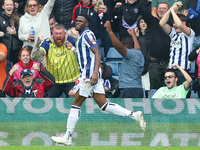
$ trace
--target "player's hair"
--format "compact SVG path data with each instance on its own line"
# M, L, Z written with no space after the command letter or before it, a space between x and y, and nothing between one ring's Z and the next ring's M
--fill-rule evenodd
M78 14L77 17L80 16L84 17L87 21L89 23L90 23L90 19L89 15L82 13L80 14Z

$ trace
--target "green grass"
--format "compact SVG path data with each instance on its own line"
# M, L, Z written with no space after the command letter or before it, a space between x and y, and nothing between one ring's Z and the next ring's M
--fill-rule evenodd
M76 138L73 138L73 141L78 149L80 145L80 147L88 149L95 149L99 147L90 147L91 141L92 133L99 133L99 141L109 141L111 133L117 133L117 139L116 146L119 146L119 148L126 148L121 146L124 138L123 134L128 133L128 134L135 133L142 133L142 137L133 137L129 139L132 142L140 142L142 147L149 146L152 141L153 141L157 134L161 133L165 133L166 138L169 140L169 144L173 147L178 147L181 142L180 136L178 138L174 138L175 135L179 134L189 133L194 134L194 138L190 138L188 144L187 142L188 147L194 146L198 146L199 141L200 125L199 123L147 123L147 128L144 134L139 126L134 123L78 123L76 127L75 132L78 134ZM36 133L41 132L47 136L46 141L51 146L47 146L50 149L55 146L55 142L51 142L50 137L58 133L64 133L66 129L66 123L48 122L2 122L0 125L0 132L2 132L0 139L0 145L2 141L3 142L7 143L11 146L17 146L26 145L24 150L35 149L31 146L36 146L37 149L41 146L43 150L46 146L43 146L44 142L41 138L31 138L30 132L32 134ZM30 137L32 142L27 141L23 144L24 139L30 139ZM164 145L160 142L155 145L158 146L162 146ZM108 149L113 149L111 148L117 149L118 147L108 147ZM138 147L128 147L128 148L133 148L137 150ZM57 150L59 147L64 147L62 146L57 146ZM106 150L106 146L102 148ZM0 147L0 150L3 148L5 147ZM19 147L19 150L22 148L24 147ZM69 147L73 149L73 146ZM128 146L127 144L123 146ZM7 147L7 149L11 147Z
M131 147L133 146L125 147L119 146L113 147L101 146L96 147L88 146L68 146L70 147L62 146L49 146L51 147L43 146L7 146L3 147L0 147L0 150L103 150L101 149L106 150L181 150L200 150L200 147L142 147Z

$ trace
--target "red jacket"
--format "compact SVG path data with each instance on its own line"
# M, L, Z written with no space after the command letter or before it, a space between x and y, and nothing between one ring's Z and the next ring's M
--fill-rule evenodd
M37 97L39 98L44 97L45 92L46 92L54 85L55 81L54 77L45 69L40 73L40 74L42 78L33 79L33 83L31 87L30 94L25 94L25 88L20 80L15 79L15 81L13 76L8 75L5 81L4 82L3 90L2 91L6 94L11 97Z

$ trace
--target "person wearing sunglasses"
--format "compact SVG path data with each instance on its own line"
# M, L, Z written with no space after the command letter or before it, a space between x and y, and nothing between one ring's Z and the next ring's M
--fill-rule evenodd
M178 65L173 63L171 67L174 68L174 69L168 69L165 74L164 79L164 83L165 81L166 86L159 88L156 92L152 97L153 98L168 98L166 99L173 98L186 98L186 97L191 85L192 79L188 73ZM176 69L180 70L180 71L183 75L185 77L185 81L184 83L178 86L177 85L178 78L175 70Z
M24 11L25 9L25 13L20 19L19 30L18 35L20 40L23 41L23 47L27 46L31 46L34 47L37 41L38 36L41 35L45 38L43 39L50 38L51 35L49 23L49 17L52 11L55 1L56 0L48 0L48 2L43 6L37 1L39 0L27 0L27 1ZM33 27L35 32L35 35L30 35L31 29L31 27Z

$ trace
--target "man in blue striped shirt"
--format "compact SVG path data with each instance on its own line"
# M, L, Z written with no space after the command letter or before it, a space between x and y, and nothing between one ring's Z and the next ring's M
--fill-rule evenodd
M181 7L182 7L182 2L175 2L173 6L168 10L160 21L160 23L159 23L163 30L168 34L171 39L170 48L170 57L169 61L168 68L172 68L172 64L176 63L177 64L187 72L189 72L190 68L190 63L188 59L188 56L192 50L192 47L195 34L193 30L186 26L187 18L182 14L177 14L177 10ZM178 76L179 80L178 81L178 85L182 84L185 80L184 76L178 70ZM167 22L169 19L170 15L172 15L173 21L174 21L173 26L172 28Z

